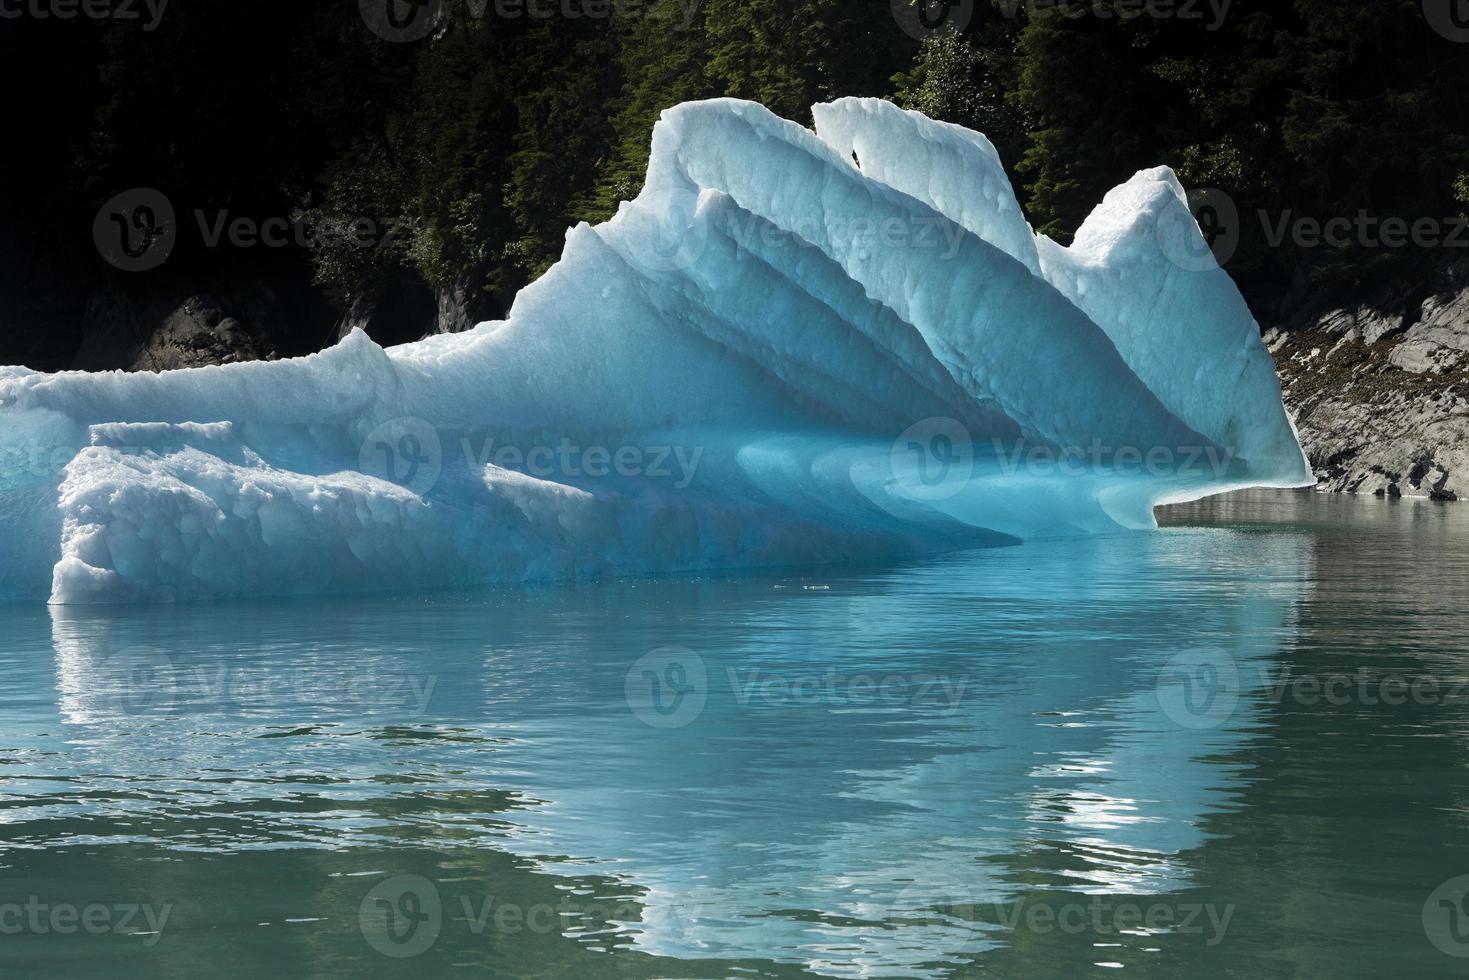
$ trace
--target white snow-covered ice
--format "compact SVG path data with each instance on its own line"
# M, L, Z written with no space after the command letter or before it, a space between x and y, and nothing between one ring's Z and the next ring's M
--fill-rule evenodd
M313 357L151 374L45 374L0 367L0 598L80 603L405 588L890 558L1039 537L1152 526L1152 506L1241 487L1307 485L1311 480L1257 326L1230 278L1215 265L1171 170L1144 171L1107 195L1067 249L1030 231L993 147L981 135L867 98L816 106L814 133L752 103L721 99L668 109L655 129L646 189L606 224L569 229L561 261L519 295L507 319L385 350L359 332Z

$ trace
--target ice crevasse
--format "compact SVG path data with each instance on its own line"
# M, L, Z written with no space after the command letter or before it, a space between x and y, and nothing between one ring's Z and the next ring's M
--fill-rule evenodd
M85 603L405 588L885 559L1048 536L1151 527L1153 506L1247 486L1301 486L1311 480L1256 323L1229 277L1215 264L1171 170L1145 170L1108 194L1067 249L1030 230L992 145L982 135L868 98L816 105L814 132L746 101L714 100L670 108L656 125L645 189L606 224L569 229L561 261L519 294L506 320L383 350L359 332L313 357L148 374L39 373L0 367L0 598Z

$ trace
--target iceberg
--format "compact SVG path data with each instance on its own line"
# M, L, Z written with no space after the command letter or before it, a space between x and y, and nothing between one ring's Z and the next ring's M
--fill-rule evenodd
M1249 486L1307 486L1311 479L1257 325L1229 277L1213 262L1178 181L1166 167L1141 173L1106 196L1067 249L1030 230L994 149L982 135L868 98L815 106L813 132L746 101L719 99L670 108L655 127L645 189L605 224L570 228L560 261L519 295L505 320L384 350L360 332L312 357L147 374L0 372L0 598L71 604L400 589L893 559L1029 539L1153 527L1153 506Z

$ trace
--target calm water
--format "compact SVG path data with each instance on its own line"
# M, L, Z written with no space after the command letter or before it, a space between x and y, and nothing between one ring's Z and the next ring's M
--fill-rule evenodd
M1469 809L1469 507L1305 495L1249 494L1168 511L1165 530L969 553L919 565L728 580L628 583L470 595L93 610L0 607L0 974L7 977L722 976L1260 977L1461 976L1468 966Z

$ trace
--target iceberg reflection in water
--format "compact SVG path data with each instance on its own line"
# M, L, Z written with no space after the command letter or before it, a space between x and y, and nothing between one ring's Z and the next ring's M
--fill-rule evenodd
M266 615L246 605L49 610L65 766L87 776L95 802L61 799L32 763L13 773L9 792L28 801L10 815L29 845L64 846L79 832L107 846L204 855L248 868L251 853L342 852L352 859L328 880L305 861L296 873L324 889L277 914L308 918L337 910L312 929L322 947L368 971L387 968L357 931L356 901L398 872L421 876L444 911L441 931L423 955L431 965L482 961L501 970L516 937L475 933L475 904L528 876L548 876L556 895L602 895L598 922L558 917L553 939L653 959L633 971L667 976L673 961L797 965L824 975L931 975L1026 944L1012 917L1040 903L1122 900L1177 908L1190 896L1209 817L1238 806L1239 766L1222 760L1257 737L1264 705L1254 691L1288 634L1313 560L1309 536L1178 529L990 549L923 564L820 577L618 583L483 595L285 603ZM1218 926L1200 918L1205 934L1116 933L1108 957L1132 960L1175 941L1201 945ZM229 914L201 899L174 914L202 926ZM493 875L479 865L497 853L515 859Z

